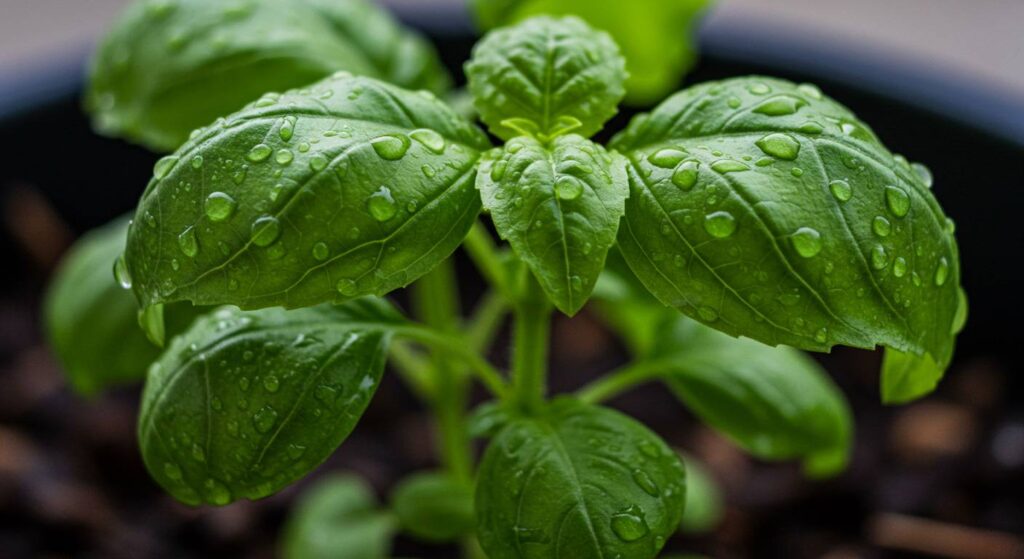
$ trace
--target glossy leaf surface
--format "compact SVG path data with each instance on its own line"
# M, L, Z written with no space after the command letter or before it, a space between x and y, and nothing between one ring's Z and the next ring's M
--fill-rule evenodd
M150 474L174 497L187 504L225 505L240 498L260 499L299 479L325 460L351 432L377 388L386 358L389 328L402 319L382 300L364 299L336 307L323 306L293 311L270 309L248 313L227 308L198 320L189 331L174 340L149 373L143 397L138 429L142 454Z
M372 489L362 480L352 474L334 474L312 485L300 498L284 529L282 554L285 559L336 559L342 551L348 557L364 559L383 559L389 556L391 540L396 528L394 517L380 509Z
M944 216L923 175L884 147L865 124L813 86L760 77L747 77L699 85L673 96L648 115L637 117L612 145L627 155L631 193L618 241L627 262L648 289L663 302L726 333L820 352L839 344L869 349L880 344L933 362L940 375L952 356L960 279L958 253L950 221Z
M365 0L243 0L228 3L203 0L141 0L130 6L102 43L94 56L86 102L99 131L137 141L159 151L172 151L186 141L190 131L234 111L263 94L304 86L341 70L386 80L407 88L443 91L449 82L432 48L420 37L400 27L387 13Z
M683 511L685 484L683 464L661 439L634 420L609 409L564 400L555 402L541 417L514 420L493 438L480 467L476 499L479 541L491 559L613 557L627 559L654 558L669 536L677 529Z
M118 285L112 273L114 263L124 251L128 222L126 218L117 220L82 237L66 255L47 292L44 308L47 332L51 346L58 357L72 385L80 394L91 395L110 386L144 380L148 367L159 357L160 349L148 341L138 325L138 305L130 291ZM166 310L167 330L173 336L184 330L201 311L186 303L173 305Z
M628 192L621 159L606 152L601 146L574 134L557 137L548 147L528 136L512 139L499 154L485 159L477 179L484 206L490 212L499 234L509 242L519 257L528 264L544 290L559 309L570 315L575 314L587 300L603 267L607 253L614 242Z
M493 31L484 37L474 49L472 58L465 66L476 108L493 133L506 140L527 133L540 137L552 137L563 131L571 131L586 137L593 135L617 110L618 103L624 94L624 62L615 44L607 34L593 29L575 17L554 18L538 17L514 26Z
M391 497L391 506L398 519L403 531L423 540L441 542L453 541L474 531L475 519L473 508L473 489L468 483L458 481L442 472L422 472L402 480L394 490Z
M629 75L626 83L627 101L636 104L648 104L659 100L672 91L696 60L695 34L700 15L710 2L706 0L632 0L628 2L607 2L588 0L472 0L478 23L485 29L506 25L540 14L578 16L595 28L607 31L621 48L626 60L626 69Z
M433 95L408 92L376 80L340 74L308 89L265 98L218 124L201 131L181 149L156 164L153 179L138 206L126 254L136 294L144 305L184 299L203 304L234 304L246 309L273 306L296 307L387 292L409 284L452 253L459 245L478 214L481 205L474 184L478 152L488 146L483 133L460 118Z

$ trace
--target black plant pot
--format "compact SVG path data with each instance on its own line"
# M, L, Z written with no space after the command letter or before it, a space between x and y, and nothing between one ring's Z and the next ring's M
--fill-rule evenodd
M1024 246L1024 230L1017 215L1024 207L1024 108L946 77L913 71L907 66L860 57L855 52L815 40L783 39L768 30L716 26L704 30L702 62L686 80L688 84L743 74L766 74L815 83L872 125L888 147L932 168L937 197L957 223L965 287L970 297L970 319L959 341L956 363L937 398L962 402L958 379L976 372L981 362L996 370L1019 368L1017 316L1023 316L1016 251ZM965 521L996 529L1024 532L1024 497L1019 489L1005 490L1005 480L1021 476L1021 466L990 465L988 437L1003 426L1019 423L1024 381L1010 374L999 378L1000 403L980 413L985 426L968 455L924 473L896 464L885 449L886 425L895 413L877 404L876 382L877 356L845 350L823 358L849 396L857 416L858 440L852 471L839 480L807 489L790 470L758 469L753 487L785 486L733 497L738 507L727 519L728 530L742 530L744 537L724 535L695 540L694 549L712 553L800 556L816 555L840 545L864 546L865 526L876 509L931 515L938 506L931 491L968 492L977 514ZM0 184L7 193L26 184L38 189L73 229L82 232L132 209L148 179L156 156L140 148L94 135L80 108L81 59L2 88L6 82L0 79ZM349 445L356 447L340 465L366 470L378 485L388 485L400 471L375 476L373 468L352 457L365 450L381 462L380 446L411 441L396 435L392 410L411 406L409 396L396 387L384 388L380 412L372 410ZM436 13L424 9L406 11L401 16L430 35L457 76L476 38L464 13ZM665 394L651 388L620 399L617 404L645 419L676 444L689 444L696 428L692 418L677 420L678 409ZM0 238L0 258L9 263L2 285L9 290L35 282L24 252L10 234ZM240 538L232 543L155 546L153 554L257 553ZM290 494L267 505L255 526L267 527L267 534L251 541L265 546L272 539ZM92 538L63 534L74 542L65 547L17 543L32 553L91 546ZM571 354L554 354L553 361L584 376L596 365L578 366ZM129 485L149 496L156 493L143 473L135 472ZM205 538L201 528L187 525L161 536ZM587 336L560 320L554 331L571 341ZM635 112L624 109L606 128L619 130ZM568 388L582 379L567 375L554 379L556 389ZM429 552L405 542L402 552L427 557ZM38 433L38 424L22 425L0 413L0 421L12 421L27 432ZM29 534L43 534L47 529L30 523L20 529ZM3 341L4 359L15 359L13 342ZM0 490L0 519L19 509L7 507ZM822 541L807 543L805 533L823 534ZM35 301L39 285L29 285L26 297ZM366 442L381 433L391 433L389 441ZM75 399L61 397L59 406L77 406ZM403 420L406 427L423 418L414 414ZM423 467L429 459L419 458L407 467ZM0 528L0 547L12 536ZM128 467L142 470L136 458Z

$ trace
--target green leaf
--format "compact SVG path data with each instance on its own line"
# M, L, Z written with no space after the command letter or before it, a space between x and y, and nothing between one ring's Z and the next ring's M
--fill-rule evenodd
M686 534L703 534L713 531L721 522L724 515L724 506L722 492L720 488L705 466L689 455L684 455L683 460L685 465L687 482L685 507L680 529Z
M480 466L476 498L479 541L491 559L508 559L562 557L618 557L632 559L655 557L665 541L678 527L683 511L685 487L684 469L677 455L643 425L613 410L562 399L552 404L540 417L518 419L504 428L490 444Z
M303 494L288 520L283 532L282 555L285 559L336 559L341 552L347 557L363 559L382 559L389 556L391 540L396 528L393 516L381 510L372 491L362 479L350 474L334 474L313 485Z
M624 62L614 42L606 33L594 30L576 17L553 18L537 17L515 26L490 32L474 48L472 58L465 67L475 105L482 119L494 134L506 140L524 134L531 134L543 140L571 131L586 137L593 135L617 112L617 105L624 95Z
M648 115L637 117L612 145L626 155L631 193L618 239L623 255L643 284L663 302L728 334L824 352L836 344L867 348L881 345L918 356L928 354L941 370L949 364L954 346L953 325L959 304L959 258L952 228L928 187L930 183L901 157L892 155L862 121L812 86L755 76L699 85L673 96Z
M482 132L458 117L433 95L409 92L372 79L341 74L309 88L259 102L202 131L171 156L158 161L151 182L137 208L135 225L130 229L126 257L137 295L144 306L185 299L200 304L234 304L246 309L273 306L297 307L387 292L409 284L449 256L460 244L480 211L480 201L474 185L478 153L489 146Z
M678 317L678 313L657 301L643 286L631 271L618 250L611 250L608 255L605 268L598 280L593 293L596 303L595 307L601 317L622 339L635 358L639 360L649 357L665 331L670 330Z
M842 394L819 365L800 351L785 346L773 348L752 340L732 338L680 316L676 323L665 332L653 354L662 377L675 394L700 418L756 457L772 460L803 459L808 474L817 477L832 475L843 470L848 460L853 430L850 410Z
M475 524L472 487L441 472L423 472L411 476L401 481L391 495L391 506L398 518L403 531L423 540L439 542L453 541L474 531Z
M375 392L384 366L390 328L401 323L401 317L383 300L364 299L336 307L323 306L293 311L270 309L249 313L226 308L198 320L189 331L174 340L162 358L150 369L141 407L138 431L143 458L151 475L174 497L189 505L225 505L240 498L255 499L266 497L307 474L328 457L352 430Z
M683 76L696 62L696 24L710 0L632 0L628 2L597 2L590 0L472 0L478 22L484 30L510 24L541 14L578 16L595 28L607 31L621 48L626 60L626 66L629 76L626 82L627 102L640 105L653 103L673 91Z
M99 47L92 61L86 104L100 132L125 137L160 151L172 151L188 138L189 132L239 108L265 93L304 86L341 70L386 80L408 88L433 90L439 93L447 89L449 80L433 50L422 38L398 25L386 12L363 0L245 0L231 3L202 0L144 0L130 6Z
M489 211L499 233L531 269L546 293L559 309L570 315L575 314L587 300L603 267L607 253L614 242L628 192L621 159L608 153L600 146L580 136L572 134L558 137L547 147L529 136L512 139L498 155L485 158L476 181L485 207Z
M149 366L160 354L159 348L149 342L139 327L137 318L138 310L136 301L130 292L117 284L112 273L113 266L124 250L129 220L125 218L116 220L85 235L71 248L53 278L47 292L44 305L44 314L49 341L75 390L84 395L92 395L106 387L143 380ZM201 311L184 302L167 309L167 330L173 335L183 331Z
M882 367L881 394L884 404L903 404L917 399L934 391L944 372L928 355L918 356L887 348L884 355Z

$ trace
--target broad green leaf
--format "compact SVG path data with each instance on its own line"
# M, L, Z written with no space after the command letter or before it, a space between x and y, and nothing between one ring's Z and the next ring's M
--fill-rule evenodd
M632 559L655 557L666 540L677 529L683 512L685 485L684 467L675 453L643 425L613 410L562 399L552 404L540 417L516 419L499 432L488 448L481 463L476 496L479 540L490 559L520 559L598 557Z
M614 242L628 192L621 158L607 153L601 146L574 134L557 137L547 146L530 137L519 137L509 141L499 155L485 158L476 180L485 208L489 211L499 233L531 269L546 293L560 310L569 315L575 314L587 300L603 267L607 253Z
M700 85L675 95L648 115L638 116L612 146L626 155L631 193L618 239L623 255L640 280L659 300L726 333L817 351L826 351L836 344L867 348L882 345L935 362L940 371L949 364L953 350L960 278L958 252L951 225L929 189L930 182L904 159L890 153L863 122L814 87L769 78L745 77Z
M50 343L75 390L84 395L91 395L109 386L143 380L150 365L160 354L159 348L148 341L138 325L136 300L129 291L117 284L112 273L114 263L124 251L128 219L118 219L85 235L71 248L53 278L46 295L44 309L46 328ZM186 328L200 311L183 302L167 309L167 329L173 336Z
M661 305L648 294L616 257L602 276L602 284L615 286L614 290L607 287L598 295L603 299L598 308L627 342L642 337L630 344L631 348L638 346L643 350L635 354L639 362L653 363L655 372L701 419L759 458L774 460L802 458L807 472L814 477L836 474L846 466L852 440L852 418L845 398L820 366L800 351L787 347L772 347L747 339L736 339L701 325Z
M197 304L234 304L246 309L273 306L297 307L387 292L411 283L456 250L480 211L480 201L474 185L478 153L489 146L482 132L458 117L433 95L409 92L373 79L341 74L307 89L265 99L198 133L176 153L157 162L151 182L137 208L135 223L129 233L126 261L142 306L187 299Z
M391 506L403 531L423 540L442 542L453 541L474 531L475 524L472 487L465 482L461 482L442 472L426 472L413 475L401 481L391 495Z
M616 2L585 0L472 0L478 22L484 30L511 24L539 14L578 16L595 28L607 31L621 48L626 60L626 69L629 75L626 82L627 102L640 105L655 102L674 90L684 74L692 67L696 59L696 26L703 11L710 4L710 0L632 0L628 2Z
M850 410L842 394L819 365L800 351L784 346L773 348L752 340L733 338L680 316L673 328L666 331L654 353L662 377L675 394L705 422L723 433L754 456L771 460L802 459L808 474L817 477L835 474L845 468L850 450L853 426Z
M576 17L559 18L537 17L515 26L492 31L479 42L465 68L475 105L482 119L494 134L506 140L526 133L545 139L571 131L586 137L593 135L617 112L617 106L624 94L624 62L614 42L606 33L594 30Z
M226 3L206 0L140 0L131 5L101 44L93 58L86 103L100 131L136 141L160 151L171 151L188 139L189 132L239 108L265 93L304 86L341 70L386 80L407 88L445 91L449 82L433 49L419 36L400 27L387 13L365 0L240 0Z
M686 534L702 534L714 530L720 523L724 515L724 508L722 492L717 483L704 466L691 456L684 454L683 459L686 470L687 485L686 490L686 502L680 528Z
M402 320L383 300L364 299L336 307L323 306L291 311L271 309L248 313L227 308L197 320L190 330L176 339L149 372L142 402L138 430L142 454L149 473L174 497L187 504L225 505L240 498L255 499L266 497L307 474L329 456L350 433L376 390L385 363L389 328Z
M311 486L301 497L289 518L283 532L282 555L285 559L335 559L341 556L362 559L383 559L389 556L392 536L396 530L396 523L393 516L380 509L372 490L362 479L350 474L334 474Z

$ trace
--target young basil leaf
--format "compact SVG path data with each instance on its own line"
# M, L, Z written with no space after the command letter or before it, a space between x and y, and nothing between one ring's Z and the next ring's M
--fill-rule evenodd
M681 78L692 66L696 59L696 24L710 0L632 0L628 2L596 2L592 0L472 0L477 20L482 28L488 29L517 22L539 14L560 15L576 15L594 27L607 31L621 48L626 60L626 69L629 75L626 81L627 101L639 105L653 103L674 90Z
M686 470L687 487L684 512L680 527L681 531L688 534L703 534L714 530L720 523L724 515L724 508L722 490L714 479L704 466L691 456L684 454L683 459Z
M806 472L813 477L834 475L845 468L849 456L853 430L851 412L842 394L819 365L800 351L784 346L773 348L752 340L732 338L681 316L671 328L666 330L652 356L661 368L661 376L676 395L705 422L723 433L754 456L770 460L803 459Z
M684 507L685 477L683 466L676 454L643 425L611 409L584 405L568 399L553 403L541 416L517 419L504 428L491 443L481 463L476 494L479 540L490 559L517 559L541 557L620 557L624 559L654 558L666 540L678 527Z
M248 313L225 308L197 321L189 331L175 339L161 359L150 369L143 397L138 430L143 459L151 475L174 497L189 505L225 505L240 498L259 499L272 494L301 477L325 460L350 433L376 390L386 358L389 328L402 320L384 300L359 300L337 307L324 306L290 311L271 309Z
M545 139L570 131L588 137L600 130L603 124L617 112L617 105L624 95L624 62L616 45L606 33L594 30L576 17L553 18L537 17L515 26L490 32L474 47L472 59L464 66L475 105L482 119L494 134L506 140L526 133Z
M301 87L340 70L387 80L408 88L427 88L441 93L450 83L431 47L418 36L400 27L389 15L366 0L335 2L324 0L251 0L229 3L200 0L144 0L131 5L100 46L92 62L86 103L100 132L122 136L160 151L171 151L182 144L192 130L236 110L266 92Z
M380 509L372 490L363 480L351 474L334 474L313 485L303 494L288 520L283 532L282 555L285 559L336 559L341 552L347 557L363 559L383 559L389 556L392 536L396 530L396 523L393 516Z
M603 267L607 253L614 242L628 192L621 157L609 154L600 146L578 135L557 136L548 147L530 136L511 139L499 156L485 157L476 180L484 206L491 214L499 234L508 241L521 259L527 263L554 304L567 315L574 315L587 300Z
M439 542L453 541L474 531L475 524L472 487L465 482L461 482L442 472L425 472L412 475L399 483L391 497L391 505L403 531L423 540Z
M957 247L951 227L922 176L901 157L892 155L866 126L844 107L822 95L816 87L761 77L747 77L700 85L675 95L651 113L637 118L612 144L627 156L631 192L618 241L632 270L658 299L720 330L766 342L825 352L836 344L867 348L882 345L935 362L939 371L949 365L954 345L953 322L957 312L960 276Z
M83 395L91 395L110 386L143 380L149 366L160 354L160 349L148 341L139 327L137 302L130 292L117 284L111 271L114 263L123 254L129 219L123 217L83 236L69 251L53 278L45 297L44 316L50 344L61 363L73 388ZM167 330L173 335L183 331L201 311L186 303L170 305L167 311Z
M474 186L477 155L489 146L483 132L461 119L433 95L409 92L376 80L341 74L305 90L288 93L268 104L260 102L199 133L174 154L156 163L155 175L138 206L135 224L129 232L126 261L142 306L187 299L198 304L234 304L246 309L273 306L297 307L387 292L406 285L432 269L458 247L480 211L480 200Z

